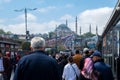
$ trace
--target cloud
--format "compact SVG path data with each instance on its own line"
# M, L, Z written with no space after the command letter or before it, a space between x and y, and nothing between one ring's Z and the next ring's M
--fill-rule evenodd
M99 34L102 34L104 28L112 12L113 8L105 7L103 8L94 9L90 10L87 10L83 12L78 15L79 26L83 27L82 28L82 31L83 33L89 31L88 28L89 30L89 25L91 24L93 34L94 32L95 34L96 29L95 31L96 26L98 26L99 32Z
M100 8L96 9L86 10L83 12L78 14L78 35L79 33L79 29L81 25L82 29L82 34L89 31L89 27L91 23L92 30L92 33L96 33L96 26L98 26L99 35L100 34L102 34L103 30L103 29L105 26L112 12L113 8L105 7L104 8ZM39 23L37 23L37 19L36 16L33 15L33 14L29 14L28 12L28 20L32 21L30 22L28 22L28 29L30 32L31 33L47 33L51 31L54 31L56 27L56 25L58 26L59 24L63 24L63 19L65 24L65 21L67 18L68 22L68 27L71 28L72 31L75 31L75 17L77 16L73 16L69 14L68 14L61 16L58 20L54 21L56 20L52 20L47 22ZM4 30L13 32L14 33L21 34L25 34L25 25L23 19L24 21L24 14L19 16L16 18L23 21L19 24L15 24L5 25L7 26L3 25L0 25L0 28L4 28Z
M34 23L37 19L37 17L30 13L27 13L27 21L32 22L34 21ZM15 20L20 21L25 21L25 14L21 14L23 15L19 15L16 19L15 17Z
M1 20L0 18L0 23L2 23L6 21L2 19Z
M42 8L38 9L39 12L43 13L56 9L56 7L54 6L48 6L50 7Z
M31 34L35 33L34 34L40 33L44 34L42 33L47 33L51 31L54 31L56 27L57 24L61 24L59 22L53 21L49 21L51 22L40 23L36 23L34 22L28 23L27 30L30 31L30 35ZM25 25L24 23L20 23L20 24L9 25L5 26L6 25L0 25L0 28L4 29L6 31L10 31L15 34L25 34L25 28L26 30Z

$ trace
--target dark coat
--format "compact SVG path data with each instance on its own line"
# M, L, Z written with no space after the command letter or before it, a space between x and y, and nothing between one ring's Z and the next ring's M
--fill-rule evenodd
M94 65L94 70L98 70L96 71L100 72L101 79L99 80L114 80L112 71L110 66L109 65L104 63L103 60L99 60L95 62Z
M10 61L11 60L5 57L3 57L3 62L4 70L3 75L5 80L10 80L12 70L12 66Z
M14 79L12 80L58 80L62 79L60 77L60 73L58 67L59 67L57 63L54 59L49 57L50 56L44 55L46 54L42 51L36 51L32 53L23 57L22 57L18 63L18 65L16 69Z
M6 74L11 72L12 68L12 67L11 63L9 59L5 57L3 57L3 65L5 70L4 73Z

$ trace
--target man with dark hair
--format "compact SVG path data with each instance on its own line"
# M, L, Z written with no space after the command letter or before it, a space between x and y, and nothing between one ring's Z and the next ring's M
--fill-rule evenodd
M63 80L76 80L76 78L79 78L80 72L79 68L77 67L76 63L73 62L73 57L71 56L70 55L67 59L68 62L65 66L63 71L63 75L62 76Z
M24 56L19 60L18 65L15 72L14 79L12 80L59 80L61 79L60 72L58 67L59 67L55 59L52 58L46 55L44 51L45 49L45 40L43 38L39 37L34 37L31 41L31 48L33 52L31 54Z
M81 54L79 50L77 50L76 49L75 54L73 57L73 62L77 64L78 67L80 67L80 61L82 58L82 52Z

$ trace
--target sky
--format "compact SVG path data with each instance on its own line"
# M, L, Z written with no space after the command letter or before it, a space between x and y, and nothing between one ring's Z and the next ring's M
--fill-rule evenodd
M82 34L87 32L89 31L89 27L91 24L91 29L94 34L96 33L96 25L98 28L98 34L101 35L110 16L118 0L0 0L0 29L3 29L5 32L10 31L15 34L25 34L25 14L24 12L26 7L27 11L27 30L30 31L30 34L35 34L42 33L42 34L50 32L55 30L55 28L61 24L65 24L67 19L68 23L68 27L73 31L75 31L75 19L77 15L78 21L78 34L80 34L80 26L82 31ZM32 10L35 8L37 8L36 10ZM14 11L17 10L19 11Z

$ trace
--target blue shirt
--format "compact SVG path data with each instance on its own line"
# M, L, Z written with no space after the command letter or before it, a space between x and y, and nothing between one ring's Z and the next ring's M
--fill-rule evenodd
M3 58L0 58L0 72L3 72L4 70L3 62Z

